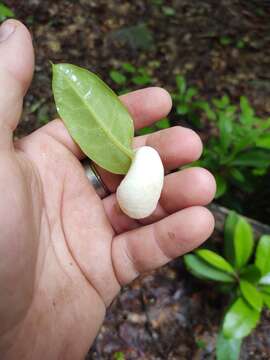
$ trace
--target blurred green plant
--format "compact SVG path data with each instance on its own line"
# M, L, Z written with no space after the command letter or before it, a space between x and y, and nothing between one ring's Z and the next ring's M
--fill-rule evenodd
M152 79L147 69L143 67L138 67L138 68L134 66L130 63L122 63L120 69L112 69L109 74L112 81L116 86L118 94L122 94L126 93L132 89L129 88L135 89L133 88L139 86L141 87L146 86L152 83Z
M265 120L257 117L247 98L243 96L241 97L239 107L232 104L229 97L226 95L219 99L212 99L211 110L204 111L207 119L212 122L213 128L213 134L206 143L202 158L197 164L207 168L215 175L217 186L216 198L223 196L229 189L232 185L246 192L251 192L255 190L258 177L265 175L270 167L270 135L269 131L270 125L270 118Z
M136 131L136 134L139 135L144 135L152 133L160 130L165 129L170 127L170 123L168 118L164 118L151 125L153 126L143 128Z
M219 43L223 46L225 47L230 45L235 47L239 49L241 49L245 48L248 44L248 39L244 38L235 39L227 35L224 35L219 38Z
M113 354L115 355L114 356L113 359L116 360L125 360L125 357L123 352L117 352Z
M207 343L203 340L199 339L195 339L195 341L197 348L201 349L205 349L207 345Z
M162 13L166 16L174 16L176 13L175 9L173 7L167 6L162 6L161 11L162 9Z
M255 248L254 238L252 229L250 225L245 219L234 212L230 212L226 220L224 230L224 257L214 251L206 249L199 249L192 254L184 255L184 261L187 269L196 277L202 280L209 281L215 281L220 285L215 288L229 296L229 306L225 314L224 318L217 341L216 348L217 360L235 360L239 358L240 351L243 338L249 335L259 322L263 307L270 308L270 235L263 235Z
M8 18L15 17L15 15L13 11L3 3L1 1L0 4L0 23L7 19Z
M215 115L211 109L207 101L198 98L198 93L199 93L197 88L192 86L188 87L185 77L181 75L177 75L175 79L176 79L176 88L177 92L173 92L172 95L173 102L176 114L182 117L186 118L187 121L197 127L200 127L201 123L200 118L200 111L203 110L207 115L209 119L214 119Z
M149 86L153 81L149 70L144 67L136 67L130 63L126 62L121 65L120 69L112 69L109 74L111 79L115 85L117 89L117 93L120 95L124 94L139 87ZM140 129L136 131L136 135L144 135L152 133L156 131L170 127L170 123L168 118L163 118L151 126ZM152 61L149 65L149 67L154 68L159 67L160 63L156 61L154 62Z
M233 41L232 38L226 35L222 35L224 36L221 36L219 40L220 44L224 46L228 46L228 45L232 44Z
M181 75L176 76L177 92L172 94L176 114L180 116L197 127L202 127L201 120L203 118L211 124L212 128L211 135L205 144L202 158L194 164L208 168L215 176L217 184L216 198L221 197L230 191L230 187L235 187L249 193L255 190L258 178L266 174L270 166L270 122L270 118L264 119L257 117L254 110L245 96L240 97L240 104L237 106L233 104L228 96L226 95L219 99L214 99L210 102L199 98L198 90L194 87L188 87L185 78Z

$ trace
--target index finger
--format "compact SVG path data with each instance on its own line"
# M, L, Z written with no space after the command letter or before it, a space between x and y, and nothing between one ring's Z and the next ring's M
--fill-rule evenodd
M119 97L120 99L127 108L129 112L133 119L135 129L139 129L144 127L150 125L156 121L168 115L170 111L172 106L172 102L171 97L165 89L157 87L148 87L150 88L141 89Z

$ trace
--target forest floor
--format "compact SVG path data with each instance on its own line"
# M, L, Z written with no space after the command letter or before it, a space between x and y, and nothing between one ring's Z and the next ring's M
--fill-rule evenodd
M267 1L215 0L173 0L169 1L155 0L118 1L104 0L5 0L6 4L14 10L16 17L24 22L32 32L36 56L35 76L30 90L26 98L23 116L16 135L20 137L41 126L56 116L51 89L51 62L70 62L87 68L101 75L104 80L113 86L109 74L110 70L120 68L123 62L128 62L137 67L146 68L151 75L151 84L164 87L170 91L175 90L175 74L184 74L189 84L195 84L206 99L228 93L233 100L238 100L240 95L247 95L259 115L266 116L270 111L270 27L269 18L270 6ZM227 299L215 292L212 286L195 281L184 269L180 259L164 268L135 281L130 287L125 288L108 311L106 320L87 359L114 359L115 352L122 351L127 359L143 359L148 360L169 359L214 359L215 340ZM255 332L245 341L240 359L270 359L270 312L265 312L261 323Z

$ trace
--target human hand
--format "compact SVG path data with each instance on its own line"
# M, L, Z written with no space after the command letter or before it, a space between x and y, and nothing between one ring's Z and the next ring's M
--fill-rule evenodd
M32 77L34 63L31 38L26 28L18 21L8 20L1 29L0 40L0 188L1 195L0 210L0 290L1 294L0 309L0 353L2 359L22 358L27 359L79 359L83 358L103 321L106 308L118 293L122 285L127 284L143 272L154 269L200 245L211 234L214 224L213 217L206 208L202 207L211 201L215 192L215 183L211 174L201 168L190 168L166 176L162 195L157 209L151 217L138 221L129 218L121 212L116 202L114 191L119 182L119 177L99 169L101 175L112 194L101 201L86 177L80 160L84 157L78 146L74 143L60 120L55 120L21 140L13 142L12 135L20 117L23 97ZM179 126L149 135L135 138L135 146L148 145L158 150L167 171L195 160L200 156L202 148L200 138L192 131ZM171 108L171 101L167 92L159 88L149 88L131 93L121 98L133 117L136 128L144 127L166 115ZM11 30L15 31L5 40L2 31Z

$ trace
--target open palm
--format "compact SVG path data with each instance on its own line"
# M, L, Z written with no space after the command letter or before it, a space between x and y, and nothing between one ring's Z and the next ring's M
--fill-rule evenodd
M105 200L100 200L85 175L80 160L84 157L77 145L72 141L61 120L55 120L27 137L13 143L12 132L16 127L21 110L22 97L30 81L33 70L33 56L31 40L26 28L18 22L11 20L4 25L16 25L15 32L5 41L0 42L0 189L1 193L0 212L0 294L0 354L5 358L12 359L19 355L28 359L80 359L86 353L104 319L106 309L123 285L130 282L141 273L159 267L173 258L193 249L206 239L213 230L213 219L208 210L201 206L211 201L215 191L215 184L211 175L205 170L197 168L187 169L167 175L160 202L154 214L140 222L129 218L121 212L116 202L114 192L121 178L99 169L101 176L112 193ZM201 142L195 133L185 128L175 127L154 134L136 138L134 146L148 145L158 149L167 172L198 158L201 152ZM133 117L136 129L145 126L165 116L170 111L171 103L168 93L159 88L149 88L125 95L122 99Z

